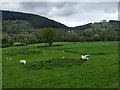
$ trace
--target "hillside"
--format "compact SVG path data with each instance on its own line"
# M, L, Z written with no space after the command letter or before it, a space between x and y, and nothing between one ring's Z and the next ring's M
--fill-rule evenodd
M89 28L93 28L95 27L91 27L94 26L94 22L93 24L91 23L90 23L83 25L73 27L69 27L63 24L47 18L39 15L32 14L19 12L9 11L3 11L2 9L2 19L3 21L10 20L24 20L30 23L31 26L36 29L39 28L51 27L56 28L68 29L77 30L85 30ZM120 22L120 21L113 20L109 20L111 21L107 22L108 23L106 27L109 27L110 23L115 29L118 29L118 25ZM104 23L106 23L104 22L101 22L97 24L101 25L99 24Z
M77 30L84 30L90 28L91 28L92 23L90 23L80 26L73 27L70 29Z
M25 43L26 44L43 43L44 41L43 37L42 36L42 29L47 27L51 28L49 27L55 28L55 29L57 32L57 36L54 41L61 42L74 42L91 41L118 41L120 37L118 35L119 28L118 27L120 23L120 21L111 20L108 22L104 20L105 21L95 22L90 23L80 26L72 27L68 27L60 23L53 20L48 19L48 18L32 14L16 12L7 11L3 11L2 14L3 18L2 25L2 39L3 47L12 46L13 46L15 42Z
M30 22L34 29L35 28L42 28L46 27L61 28L65 29L69 28L65 25L55 21L42 16L37 15L33 14L23 13L19 12L7 11L2 11L2 18L3 22L5 20L25 20L29 22Z

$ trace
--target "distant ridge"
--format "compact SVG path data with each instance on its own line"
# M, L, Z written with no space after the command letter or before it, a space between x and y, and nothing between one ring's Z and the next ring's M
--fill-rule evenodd
M39 15L27 13L20 12L10 11L1 10L2 12L2 20L25 20L31 23L32 27L36 29L39 28L51 27L56 28L60 28L70 30L85 30L89 28L93 28L91 27L94 26L94 23L90 23L83 25L73 27L69 27L59 22L55 21L51 19L49 19L45 17ZM116 20L111 20L107 23L111 23L109 24L113 25L113 27L118 29L119 24L118 26L119 23L120 25L120 21ZM105 22L98 22L98 24L103 23Z
M42 16L33 14L18 12L10 11L6 11L2 10L2 20L25 20L31 23L31 26L32 24L34 28L42 28L46 27L61 28L65 29L69 28L65 25L55 21Z

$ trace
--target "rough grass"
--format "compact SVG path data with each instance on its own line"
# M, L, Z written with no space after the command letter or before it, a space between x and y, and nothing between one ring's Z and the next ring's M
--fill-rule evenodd
M46 44L31 44L33 45L15 47L3 48L2 53L3 57L2 61L3 77L3 88L55 88L109 88L118 87L118 46L117 42L84 42L73 44L75 43L69 42L58 42L54 43L54 46L50 47L46 46ZM82 55L83 54L90 54L90 60L88 61L82 62L80 59L80 55ZM27 65L21 65L19 62L20 59L24 59L27 60ZM64 57L66 58L61 58Z
M67 58L62 59L60 58L55 58L57 59L51 58L53 59L50 59L46 61L42 60L44 61L38 61L40 62L36 61L38 62L34 62L24 67L28 69L26 70L35 70L46 69L51 69L58 68L62 67L60 68L67 67L71 67L75 65L79 65L83 63L83 61L79 59Z

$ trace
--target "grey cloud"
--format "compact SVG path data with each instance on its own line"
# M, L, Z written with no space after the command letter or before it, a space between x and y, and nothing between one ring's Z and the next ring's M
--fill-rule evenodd
M91 22L97 21L103 19L107 19L107 20L111 19L115 19L117 16L114 14L117 12L118 6L117 8L118 3L116 2L20 2L17 4L18 3L13 3L10 5L9 3L5 4L4 2L4 9L9 9L14 11L18 10L17 11L33 13L47 17L61 22L62 23L67 24L71 26L72 25L78 25L82 23ZM19 7L15 6L18 5ZM16 7L18 8L15 8Z
M73 3L69 2L71 3L63 2L22 2L24 3L19 3L21 4L21 8L25 9L29 11L29 10L33 10L37 12L38 12L38 14L46 15L55 16L55 15L60 16L67 16L75 13L75 9L74 6L78 4L77 3ZM39 9L39 13L38 11Z
M110 3L106 2L22 2L24 3L19 3L21 4L21 8L25 9L29 11L30 10L36 11L36 14L38 11L38 14L46 15L49 16L50 14L50 18L52 16L67 16L79 13L94 12L101 11L101 10L105 12L106 13L112 13L116 12L116 7L114 6L118 4L114 2L108 2Z
M49 7L49 3L43 2L20 2L21 8L26 9L30 9L43 8L48 8Z
M115 13L117 11L114 9L105 9L104 12L107 13Z
M77 5L77 3L60 3L59 6L55 6L52 8L51 9L49 13L48 14L48 15L53 16L69 16L74 14L77 13L76 8L75 10L75 5Z
M64 7L69 4L72 5L74 5L78 3L76 2L20 2L21 6L25 7L26 8L35 8L39 7L44 8L55 7L53 6L60 8Z

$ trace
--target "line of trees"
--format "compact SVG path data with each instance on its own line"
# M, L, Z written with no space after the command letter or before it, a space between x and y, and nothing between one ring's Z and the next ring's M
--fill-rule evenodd
M19 42L25 45L28 44L41 43L45 42L43 43L48 43L50 47L52 45L54 41L59 42L72 42L76 43L77 42L92 41L117 41L118 39L118 37L117 32L111 33L112 34L107 34L102 32L98 33L95 34L91 32L92 33L85 32L81 32L69 31L61 30L57 30L53 28L43 28L45 29L36 30L36 32L30 33L15 34L13 35L6 35L6 36L2 38L3 47L8 46L13 46L15 42Z

